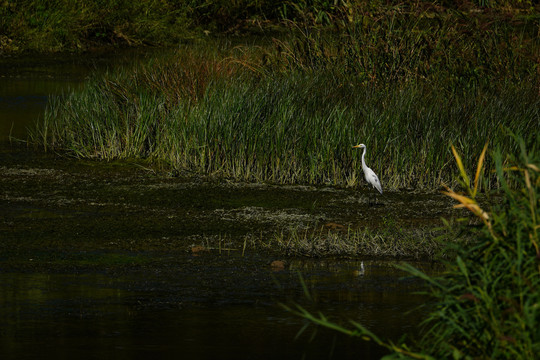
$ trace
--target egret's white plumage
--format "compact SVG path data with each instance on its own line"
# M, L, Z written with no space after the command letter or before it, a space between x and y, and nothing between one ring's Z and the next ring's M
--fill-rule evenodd
M383 192L381 184L377 176L372 169L367 166L365 162L366 146L367 145L361 144L352 147L355 148L363 148L362 161L362 167L365 177L366 181L370 184L382 194Z

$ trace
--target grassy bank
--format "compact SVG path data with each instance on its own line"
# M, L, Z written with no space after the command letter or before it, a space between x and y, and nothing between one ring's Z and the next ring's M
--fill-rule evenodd
M452 31L451 42L458 43L468 36L469 32L480 39L487 33L506 27L521 32L532 21L538 21L538 5L531 1L488 1L480 0L467 2L435 1L425 1L409 2L368 0L334 1L318 0L296 1L240 0L234 1L217 0L161 1L142 0L134 1L117 0L107 1L56 0L52 1L34 0L11 0L0 3L0 53L14 53L28 51L47 52L70 51L80 52L103 46L163 46L176 45L187 40L214 35L265 34L279 32L289 32L296 27L334 30L353 24L371 27L370 37L379 39L382 20L389 18L394 20L393 28L399 32L399 23L404 20L417 19L421 29L428 22L439 22ZM401 39L403 45L410 41L414 44L418 39L405 36ZM511 35L505 42L515 41Z
M172 64L153 64L91 80L81 92L72 93L52 101L42 121L32 135L32 141L48 148L61 149L77 157L103 159L146 158L176 170L215 175L243 181L267 181L275 183L297 183L351 185L362 179L361 153L350 148L361 141L368 145L366 160L382 180L385 189L412 188L434 188L453 181L449 143L458 144L465 159L470 160L478 156L486 140L506 151L516 151L507 130L526 135L528 145L538 148L536 132L539 116L539 106L535 85L530 83L505 83L493 88L471 86L463 89L451 89L420 83L371 85L337 78L326 72L308 74L298 71L260 75L248 72L234 60L228 62L199 59L185 59ZM496 185L492 178L487 187Z
M327 17L313 15L314 6L296 7L294 11L285 7L280 10L293 20L282 24L292 30L288 36L263 41L258 45L230 47L218 40L183 47L175 54L89 80L83 90L51 101L43 121L33 133L31 141L49 148L60 149L79 157L106 159L146 158L174 170L216 175L237 180L319 184L351 185L361 178L359 152L352 151L351 146L362 142L367 144L367 162L383 180L384 189L412 188L433 189L452 181L450 142L456 144L466 160L475 159L487 140L509 154L517 150L507 133L522 133L530 151L537 151L539 142L536 132L540 120L537 21L533 7L473 11L479 8L455 9L421 1L415 6L371 6L361 1L349 7L340 2L338 6L319 9ZM496 177L491 177L486 184L490 188L497 185ZM265 8L277 20L279 12ZM513 9L512 16L503 16L508 9Z

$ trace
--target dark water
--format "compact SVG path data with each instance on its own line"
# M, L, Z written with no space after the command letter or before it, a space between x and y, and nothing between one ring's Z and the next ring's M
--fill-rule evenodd
M151 355L166 358L215 359L301 358L305 355L314 359L328 358L333 352L333 358L362 358L379 357L384 352L368 343L362 343L321 330L312 338L314 327L295 339L304 322L275 304L281 302L291 305L294 301L344 322L346 317L361 321L372 329L395 339L403 332L414 332L419 315L403 313L422 302L422 297L410 294L419 285L412 280L397 280L395 272L387 262L365 262L366 273L361 277L353 275L358 262L339 262L302 264L304 275L316 299L314 303L307 301L299 286L296 271L289 269L273 274L264 259L219 257L213 255L208 258L187 256L178 260L179 266L124 270L122 274L110 273L34 273L12 272L0 273L0 289L1 351L2 359L44 358L146 358Z
M390 213L408 223L433 223L450 207L438 198L416 194L388 194L387 206L368 211L357 202L358 192L343 189L215 183L198 179L177 179L158 176L136 165L79 161L31 150L18 143L8 144L9 135L24 140L27 129L43 112L48 96L79 87L92 72L124 64L135 55L127 53L80 57L1 59L0 67L0 359L106 359L171 358L194 359L259 359L263 358L320 359L379 358L385 352L371 343L361 342L321 329L313 336L313 326L296 338L305 321L279 307L280 303L293 306L296 302L348 326L348 319L359 321L380 335L396 340L405 333L416 334L423 311L408 312L425 302L425 298L414 294L422 284L395 269L394 262L365 259L308 259L288 257L262 251L249 245L242 256L241 245L246 236L271 234L287 226L308 227L327 222L369 227ZM301 273L313 299L307 300L299 277ZM210 251L192 252L193 246L204 246ZM274 260L284 261L283 267L270 266ZM429 264L417 264L431 271Z
M15 58L7 57L0 57L0 141L7 141L9 136L19 139L26 139L27 130L43 113L48 97L79 88L86 78L96 72L101 72L141 60L149 55L145 52L136 50L99 52L82 55L45 55L23 56Z

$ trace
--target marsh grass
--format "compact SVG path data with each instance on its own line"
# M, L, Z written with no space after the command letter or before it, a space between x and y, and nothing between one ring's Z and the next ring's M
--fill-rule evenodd
M394 85L421 80L439 85L467 87L491 82L495 80L518 81L535 74L539 46L534 18L511 18L493 14L464 14L458 12L419 8L407 9L381 7L380 11L359 13L347 21L335 21L337 30L329 35L328 31L322 28L306 27L292 22L295 36L282 40L275 40L275 47L268 51L268 61L281 70L295 68L307 71L330 71L339 77L344 77L367 83L390 83Z
M449 143L458 145L465 161L472 161L487 138L507 154L518 150L506 135L508 131L523 135L528 148L534 151L540 146L536 133L540 117L538 89L538 38L533 16L519 15L505 17L503 13L465 12L433 7L382 6L367 10L360 4L351 5L351 14L342 3L329 6L317 2L334 27L316 25L307 3L288 10L305 20L287 23L293 35L255 46L224 47L219 41L186 47L172 55L94 78L83 89L50 102L43 120L31 135L31 142L71 153L75 156L102 159L144 158L180 172L214 175L241 181L264 181L278 183L326 184L340 186L354 185L359 177L359 154L350 147L361 142L366 143L368 164L381 177L384 189L414 188L435 189L444 183L456 184ZM486 176L487 189L498 187L497 177ZM494 170L493 163L487 163L488 170Z
M420 229L421 228L409 229L401 228L395 224L385 223L384 229L353 229L335 230L322 227L318 229L302 230L292 229L279 232L269 241L262 243L262 247L277 250L291 256L316 257L336 256L341 257L369 257L423 260L439 260L450 256L443 251L447 249L444 244L450 241L454 243L463 245L467 240L448 230L432 228Z
M416 83L397 87L368 85L335 77L329 73L314 74L294 71L286 74L260 75L244 68L248 55L242 53L242 58L227 56L218 59L182 55L173 63L153 63L90 80L82 91L51 100L43 120L31 134L31 142L66 151L74 156L107 160L134 158L144 158L177 170L219 176L241 181L263 181L275 183L301 183L352 186L360 177L360 154L350 147L360 142L368 144L366 160L382 180L384 189L413 188L437 188L444 182L452 184L454 180L450 165L452 154L448 146L449 141L459 145L466 160L479 153L483 139L489 138L506 152L517 150L505 135L508 128L517 133L528 134L527 143L536 149L538 142L535 132L540 116L534 84L506 84L501 89L469 88L451 92ZM496 186L496 178L488 176L487 188Z
M498 149L493 156L504 202L485 211L476 201L477 185L483 173L484 158L480 156L475 177L469 175L460 155L455 151L464 194L448 189L447 194L459 202L455 207L468 209L483 225L479 228L468 228L468 232L475 240L466 246L457 249L457 256L446 264L447 270L438 276L430 276L410 265L401 268L424 280L428 287L427 295L431 296L430 313L423 323L424 329L423 337L417 342L406 341L390 342L379 337L361 324L351 320L349 326L335 323L323 314L316 314L299 305L285 308L317 324L356 337L373 341L393 352L386 358L404 358L427 359L449 358L460 359L464 358L531 359L536 357L540 350L540 292L539 207L540 171L538 154L527 152L525 142L518 138L519 156L503 156ZM508 178L512 178L517 187L509 186Z

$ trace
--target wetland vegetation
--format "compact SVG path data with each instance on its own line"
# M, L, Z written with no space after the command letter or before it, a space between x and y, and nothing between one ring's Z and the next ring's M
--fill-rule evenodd
M466 12L422 2L416 7L384 6L370 11L361 6L342 7L331 19L332 27L303 22L294 24L286 36L233 46L229 40L212 40L184 47L168 56L93 78L80 90L51 101L44 118L32 135L31 142L68 153L80 158L111 159L143 158L178 172L218 175L235 180L351 186L359 179L359 154L349 148L360 141L368 144L369 164L383 181L385 189L438 189L443 182L450 184L454 182L450 142L458 145L465 159L472 161L488 140L505 153L516 153L517 149L507 133L521 134L532 152L538 148L537 126L539 117L538 88L538 25L535 11L516 10L511 17L502 19L503 11ZM488 188L497 188L496 177L486 182Z
M423 22L440 23L451 32L432 34L437 38L449 42L454 46L468 37L482 37L496 29L513 27L526 28L527 21L538 21L536 3L530 0L514 1L510 0L438 1L422 1L410 2L370 0L340 0L336 1L318 0L288 1L253 0L191 0L185 1L163 0L158 2L150 0L129 1L119 0L106 1L58 0L51 1L31 0L12 0L3 2L0 7L0 52L9 53L25 51L82 51L105 45L114 46L175 45L183 41L196 39L207 34L218 36L230 36L248 34L283 33L298 25L307 27L330 28L346 24L372 25L375 31L386 17L393 17L398 23L404 16L416 22L416 18ZM502 36L509 35L504 41L514 41L512 32L502 32ZM449 49L437 45L436 49L444 53ZM375 32L373 40L378 39L382 33ZM452 60L459 63L459 57ZM446 39L443 35L452 35Z
M195 58L187 62L199 64L196 71L186 66L186 62L181 60L169 66L155 64L90 81L83 91L72 93L51 102L43 120L32 136L32 141L48 148L63 150L76 157L111 160L137 158L147 159L178 171L220 176L240 181L259 181L284 184L316 184L350 186L361 180L360 154L350 148L360 141L368 144L367 158L371 168L381 177L385 190L408 189L437 189L443 182L452 183L450 142L458 143L466 159L476 156L487 139L507 152L513 152L515 148L508 135L508 130L527 135L528 144L538 146L535 130L539 117L537 90L529 81L518 86L508 83L498 90L475 85L469 89L456 88L451 92L427 84L363 85L348 77L336 78L326 73L316 74L293 73L258 76L247 74L234 63L229 70L223 62ZM498 186L489 181L488 188Z
M176 45L160 56L93 76L78 89L50 98L44 116L31 131L27 144L75 159L136 162L144 172L166 176L142 180L135 196L133 185L105 181L90 203L49 188L59 207L67 206L64 197L82 206L81 213L94 214L95 205L123 212L140 222L136 230L109 219L80 225L83 241L74 246L83 252L95 247L98 229L101 249L163 249L164 243L173 251L238 251L268 249L287 256L373 256L444 261L446 270L434 278L410 266L404 269L426 282L431 302L423 339L416 343L386 341L359 323L346 326L300 306L287 308L316 324L350 335L369 339L395 353L394 357L529 358L540 352L539 316L538 163L540 110L539 25L538 5L530 1L418 2L371 1L231 2L194 0L179 8L175 2L114 2L107 8L97 2L11 2L1 10L0 26L8 31L0 39L1 51L78 51L105 45ZM367 162L383 182L385 206L369 208L355 188L363 185L359 154L350 147L360 142L368 145ZM461 209L450 214L448 201L434 200L434 192L444 187ZM14 184L27 174L14 173L12 179L9 201L26 201ZM114 256L96 256L121 263L146 262L145 258ZM118 243L110 225L134 237L127 243ZM40 242L54 248L58 233L43 233ZM69 231L60 226L62 219L45 212L46 223L59 223L57 231ZM469 178L462 165L478 162L478 171ZM451 225L442 230L432 219L446 217ZM192 182L202 181L204 192L195 196ZM2 244L6 249L19 244L16 237ZM197 219L192 214L200 208L210 211ZM73 189L88 191L83 181ZM84 177L77 175L70 180L75 184ZM34 251L21 245L23 254ZM114 194L115 202L103 198Z

